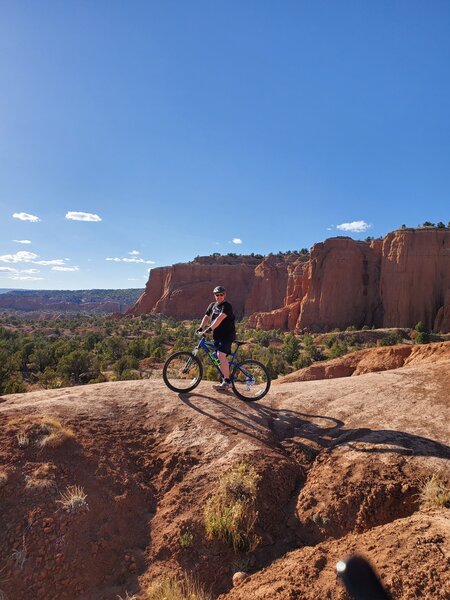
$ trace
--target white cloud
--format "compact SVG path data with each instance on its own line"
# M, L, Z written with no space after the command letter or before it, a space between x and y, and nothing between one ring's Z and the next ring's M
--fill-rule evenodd
M21 213L13 213L12 217L23 221L36 222L40 221L40 218L37 216L23 212L19 212Z
M102 219L99 215L90 213L84 212L69 211L65 216L66 219L71 220L79 221L98 222L102 221Z
M68 267L62 266L54 266L50 269L54 271L66 272L70 272L79 271L79 267L77 266Z
M364 232L372 226L365 221L361 220L359 221L355 221L341 224L337 225L337 229L344 231L356 233Z
M26 251L19 251L14 254L0 255L0 262L7 263L30 263L42 266L65 266L65 259L40 260L36 260L40 256L32 252ZM28 270L28 272L40 272L35 269L31 270Z
M17 274L34 274L39 273L39 270L34 268L28 269L18 269L10 267L0 267L0 273Z
M147 260L145 260L141 258L126 258L128 257L122 258L118 258L116 257L114 258L109 257L104 260L108 261L119 262L147 264L155 264L155 261Z
M139 255L140 253L140 252L136 250L133 250L128 253L130 255Z
M143 278L129 278L126 280L131 281L139 281Z
M64 259L54 259L52 260L48 260L30 261L34 263L32 264L37 264L42 266L59 265L64 265Z
M237 244L241 244L243 243L241 239L239 238L233 238L232 241L232 243Z
M23 244L31 244L31 241L29 240L14 240L12 241L18 243Z
M0 255L0 262L12 263L25 262L32 262L36 258L38 258L38 255L34 253L26 251L20 251L14 254Z
M11 280L20 281L33 281L44 280L44 278L42 277L26 276L16 275L12 275L14 276L10 277Z

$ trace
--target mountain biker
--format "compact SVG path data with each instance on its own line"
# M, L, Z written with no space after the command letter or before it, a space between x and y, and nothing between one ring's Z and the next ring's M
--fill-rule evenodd
M205 333L212 329L213 334L213 338L224 378L220 385L215 387L223 391L227 391L231 386L229 367L227 355L231 353L231 344L236 339L235 321L232 306L226 299L226 289L222 286L216 286L213 291L215 299L207 308L199 328L196 332ZM210 326L203 329L208 324Z

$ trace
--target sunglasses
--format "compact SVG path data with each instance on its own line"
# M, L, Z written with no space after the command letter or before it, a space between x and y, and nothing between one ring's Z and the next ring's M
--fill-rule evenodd
M224 296L224 293L214 293L214 294L216 297L223 296Z

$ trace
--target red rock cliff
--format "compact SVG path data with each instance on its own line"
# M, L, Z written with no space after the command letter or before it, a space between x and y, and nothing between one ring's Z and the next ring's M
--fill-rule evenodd
M288 280L288 266L296 259L283 255L259 259L251 257L237 257L228 260L232 264L227 264L227 257L200 257L191 263L181 263L173 266L152 269L146 289L137 302L127 313L131 315L150 313L171 316L182 319L200 318L208 304L213 300L212 289L217 285L224 285L230 292L230 297L236 316L240 318L258 311L270 311L283 304Z
M450 229L405 229L394 231L381 240L362 242L343 237L329 239L313 246L310 256L269 256L259 262L252 257L237 257L227 265L227 257L205 257L188 264L181 264L152 270L146 290L128 314L157 313L183 318L199 318L211 297L211 288L221 283L230 290L230 297L238 317L249 316L249 326L269 329L274 328L319 331L356 326L412 327L419 321L435 331L450 332Z

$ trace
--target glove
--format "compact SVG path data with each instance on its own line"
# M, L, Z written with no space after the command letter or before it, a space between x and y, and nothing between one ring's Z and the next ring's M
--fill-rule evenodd
M196 329L195 333L198 334L202 334L203 332L202 328L200 327Z

